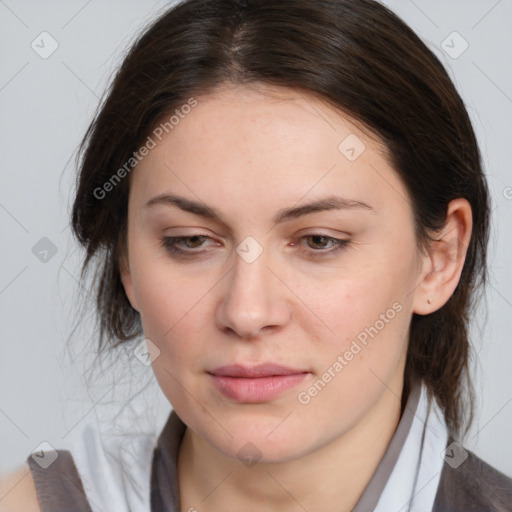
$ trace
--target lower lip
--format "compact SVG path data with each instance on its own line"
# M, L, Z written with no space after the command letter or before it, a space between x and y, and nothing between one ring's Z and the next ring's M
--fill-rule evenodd
M273 399L277 397L282 393L298 385L309 373L299 373L297 374L272 376L257 378L247 378L212 375L214 385L224 396L238 402L245 403L262 403Z

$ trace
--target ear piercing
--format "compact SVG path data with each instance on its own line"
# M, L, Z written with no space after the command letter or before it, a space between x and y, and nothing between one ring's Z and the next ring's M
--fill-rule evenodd
M428 299L427 300L428 304L432 304L432 300L430 298Z

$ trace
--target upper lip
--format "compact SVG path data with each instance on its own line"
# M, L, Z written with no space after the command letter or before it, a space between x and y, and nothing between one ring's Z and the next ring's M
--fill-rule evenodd
M309 372L306 370L288 367L282 365L271 363L264 363L252 366L247 366L240 364L235 364L220 366L208 372L213 375L230 377L247 378L259 378L273 376L282 376Z

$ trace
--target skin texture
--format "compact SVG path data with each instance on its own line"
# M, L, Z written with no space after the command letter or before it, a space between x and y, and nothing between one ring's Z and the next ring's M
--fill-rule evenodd
M153 362L153 370L166 397L188 427L180 451L178 468L182 511L194 507L198 510L351 510L374 472L399 422L408 331L412 313L427 314L441 307L451 296L459 279L471 230L471 206L460 198L449 204L446 226L429 252L420 250L415 238L410 200L402 182L387 161L384 146L346 116L312 96L278 87L224 86L198 99L198 105L168 133L132 172L129 204L127 254L122 263L122 278L129 301L141 315L145 336L161 352ZM219 393L207 371L234 362L250 366L271 361L310 372L298 386L265 403L238 403ZM278 224L271 220L280 209L297 206L334 194L365 203L371 208L350 208L317 212ZM159 194L175 194L207 205L216 210L223 221L205 218L166 204L144 205ZM378 333L336 372L332 367L366 328L377 326ZM209 236L182 242L179 246L193 256L175 257L162 245L163 236ZM264 251L250 264L235 251L248 236L254 238ZM366 149L352 162L338 146L349 135L356 136ZM331 380L305 404L298 400L331 367ZM241 462L237 454L243 447L260 460L250 468ZM313 235L349 240L348 245L332 252L333 242Z
M26 462L7 475L0 475L0 512L40 512L40 508L34 481L28 464Z

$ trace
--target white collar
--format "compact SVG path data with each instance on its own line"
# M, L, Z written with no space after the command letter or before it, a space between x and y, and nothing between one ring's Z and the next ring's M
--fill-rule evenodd
M150 512L150 487L153 453L158 440L156 435L171 424L168 419L163 429L154 430L143 411L135 411L128 407L129 411L125 418L131 418L115 425L111 421L110 415L100 417L96 411L95 418L86 424L72 449L72 454L88 500L93 512L112 510L119 512ZM448 434L443 414L434 400L429 404L426 386L423 384L412 389L404 412L396 431L380 464L353 512L390 512L430 512L433 507L443 464L443 455L448 439ZM145 417L145 426L141 427L141 421Z
M426 385L422 384L420 396L411 426L400 453L378 502L373 512L389 512L390 510L398 512L430 512L433 507L439 483L444 460L443 455L448 439L448 433L443 413L434 399L429 403Z

